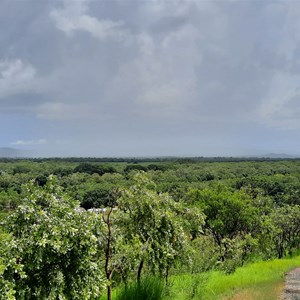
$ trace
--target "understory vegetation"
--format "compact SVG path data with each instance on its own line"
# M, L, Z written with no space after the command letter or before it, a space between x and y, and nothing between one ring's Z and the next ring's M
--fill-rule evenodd
M223 299L276 299L281 288L284 272L300 264L299 252L300 246L300 160L249 161L245 160L226 161L201 159L127 160L69 159L4 160L0 161L0 289L0 299L114 299L118 300L133 299L179 299Z

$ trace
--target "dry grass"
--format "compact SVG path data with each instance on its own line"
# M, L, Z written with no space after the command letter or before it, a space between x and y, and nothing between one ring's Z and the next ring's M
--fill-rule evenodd
M262 284L256 287L251 288L243 289L235 293L231 296L224 297L222 300L275 300L279 299L284 287L284 283L285 282L282 281L271 284Z

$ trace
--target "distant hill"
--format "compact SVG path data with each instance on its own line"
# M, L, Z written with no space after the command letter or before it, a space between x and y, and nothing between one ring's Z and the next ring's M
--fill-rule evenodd
M294 155L283 153L268 153L264 154L256 154L239 156L237 156L241 158L252 159L256 159L254 158L263 159L296 159L300 158L300 155Z
M7 147L0 147L0 157L3 158L14 158L23 157L27 157L31 154L29 153L31 152L18 149Z
M259 157L266 158L287 158L285 159L299 158L299 156L295 155L291 155L284 153L268 153L264 155L260 155Z

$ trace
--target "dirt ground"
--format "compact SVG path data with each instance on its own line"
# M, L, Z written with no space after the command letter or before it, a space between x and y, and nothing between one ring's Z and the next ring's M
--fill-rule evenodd
M228 296L221 299L224 300L268 300L281 299L280 296L281 295L284 288L284 283L282 282L278 282L277 284L271 283L273 284L262 284L258 287L253 288L253 287L247 289L247 288L240 291L231 296Z
M300 300L300 268L297 268L291 271L286 274L285 285L283 292L280 299L283 300Z

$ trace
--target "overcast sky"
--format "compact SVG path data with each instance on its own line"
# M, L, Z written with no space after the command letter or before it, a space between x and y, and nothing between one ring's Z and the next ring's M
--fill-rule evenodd
M35 150L41 156L137 156L178 155L185 156L250 155L276 153L300 154L300 1L264 1L136 0L59 1L55 0L0 0L0 146Z

